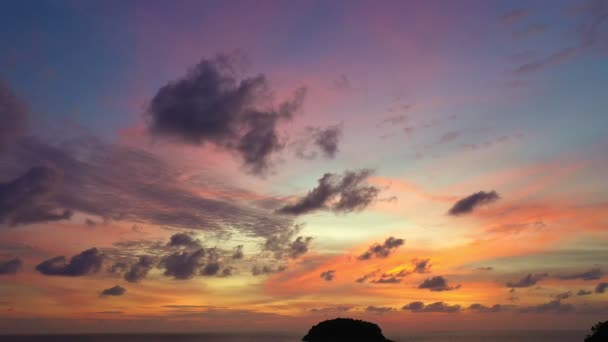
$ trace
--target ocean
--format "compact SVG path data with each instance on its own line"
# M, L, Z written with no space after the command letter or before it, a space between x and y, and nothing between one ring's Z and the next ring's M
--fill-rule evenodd
M234 334L92 334L90 335L47 335L17 336L0 336L0 341L5 342L295 342L300 341L302 336L296 336L261 334L240 335ZM434 333L406 336L388 336L386 337L398 342L583 342L586 335L586 331L506 331L502 332L448 332Z

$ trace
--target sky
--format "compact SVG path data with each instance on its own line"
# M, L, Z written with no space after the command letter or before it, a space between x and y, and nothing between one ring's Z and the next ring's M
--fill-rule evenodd
M608 153L608 92L608 1L468 1L148 1L25 1L2 1L0 20L0 333L303 331L322 319L350 316L373 321L390 333L448 330L509 329L585 329L608 315Z

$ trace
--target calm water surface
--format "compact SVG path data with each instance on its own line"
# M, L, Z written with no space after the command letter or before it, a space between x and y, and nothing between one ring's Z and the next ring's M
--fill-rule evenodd
M106 335L50 335L28 336L0 336L0 341L7 342L293 342L300 341L301 336L272 335L243 335L209 334L183 335L169 334L110 334ZM583 342L586 332L582 331L567 331L547 332L537 331L529 332L470 332L436 333L407 336L387 336L392 339L399 342Z

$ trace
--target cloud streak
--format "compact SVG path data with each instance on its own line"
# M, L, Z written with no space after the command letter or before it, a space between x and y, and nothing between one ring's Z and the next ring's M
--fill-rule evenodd
M478 207L497 201L500 198L496 191L484 192L486 191L480 191L459 200L453 205L450 209L448 213L453 216L458 216L468 214Z
M368 260L374 257L379 258L385 258L389 256L393 250L397 249L405 243L405 239L396 238L391 236L385 240L382 244L375 243L368 248L369 249L358 257L359 260Z
M367 184L367 180L373 171L365 169L357 171L347 171L340 175L327 173L318 180L318 185L306 195L298 200L293 204L286 205L278 210L277 213L292 215L300 215L305 214L319 210L328 210L338 213L346 213L363 210L376 199L380 191L377 187Z

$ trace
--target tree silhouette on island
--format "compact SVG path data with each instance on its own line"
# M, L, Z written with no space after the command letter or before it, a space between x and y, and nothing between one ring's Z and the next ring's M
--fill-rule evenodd
M608 321L604 321L606 322L599 322L591 328L592 334L587 336L585 339L585 342L603 342L608 341Z
M383 336L382 332L379 326L373 323L349 318L335 318L337 319L328 320L321 322L311 328L306 336L303 337L302 341L311 342L355 342L359 341L364 342L393 342Z

